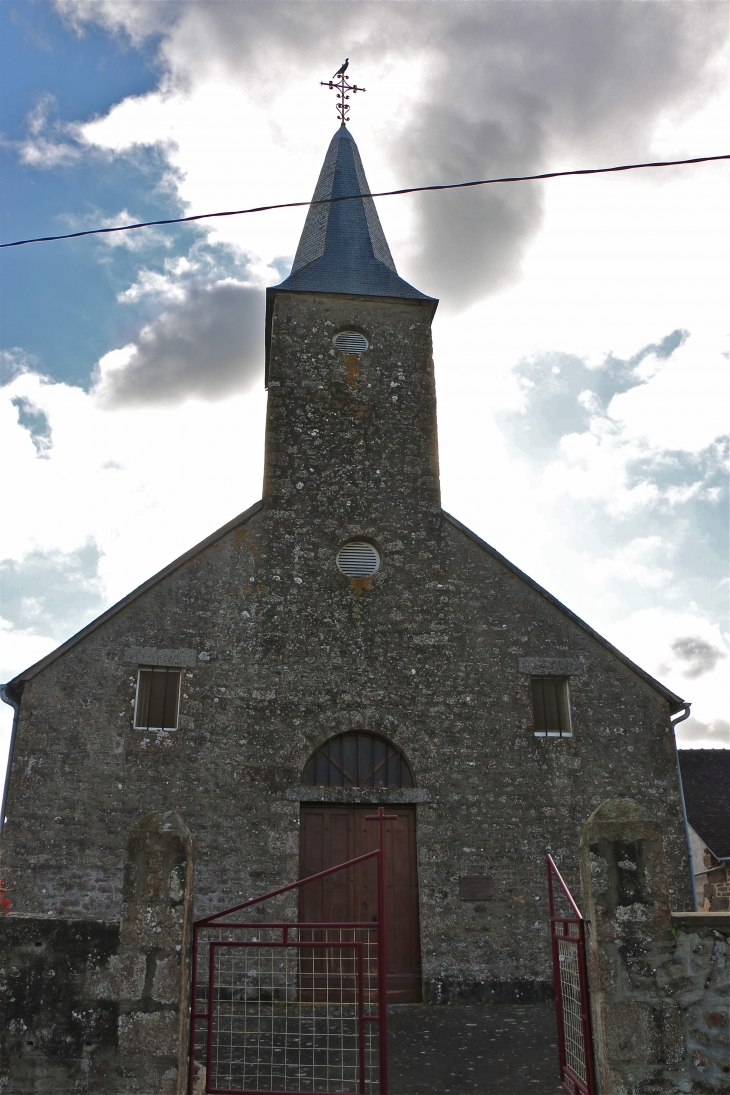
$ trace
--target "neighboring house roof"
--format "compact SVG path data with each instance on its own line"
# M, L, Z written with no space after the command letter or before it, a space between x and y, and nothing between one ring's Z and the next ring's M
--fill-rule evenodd
M168 565L106 611L60 646L11 680L5 687L11 697L18 698L25 683L96 630L100 626L176 570L215 543L225 535L245 523L263 507L261 501L242 513ZM673 693L643 670L541 586L460 522L444 511L444 519L542 596L660 694L668 701L671 714L685 707L685 701ZM703 832L694 823L690 814L690 821L699 832ZM689 751L694 752L713 752L709 751Z
M730 749L679 749L680 766L687 818L691 826L713 854L720 859L730 858Z

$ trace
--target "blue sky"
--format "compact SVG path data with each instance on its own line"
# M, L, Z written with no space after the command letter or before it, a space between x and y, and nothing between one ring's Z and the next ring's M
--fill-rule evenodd
M0 226L3 241L34 235L56 234L99 223L129 208L137 220L180 216L181 204L174 191L164 185L167 163L156 147L136 150L135 155L112 160L104 156L67 157L50 169L23 162L17 151L32 128L34 117L46 119L44 130L62 131L65 124L104 115L117 101L153 90L160 76L155 63L157 37L153 36L137 48L90 25L81 36L62 21L53 4L12 0L0 5L0 45L2 59L0 124L4 140L0 148L3 191ZM3 268L2 349L20 346L45 374L88 387L95 364L102 355L138 330L145 316L144 307L119 309L116 296L133 278L139 263L138 253L122 246L112 249L95 241L69 242L62 247L19 250ZM185 248L198 234L194 228L169 229L164 239L148 237L144 244L145 262L158 265L172 248Z
M349 55L353 77L369 91L354 101L352 127L373 189L727 151L727 31L724 5L477 2L470 4L178 3L4 0L2 19L2 239L310 197L336 119L331 94L319 84ZM693 701L693 718L680 727L682 744L727 746L727 446L723 408L727 395L727 166L701 167L379 201L381 218L401 276L441 301L434 327L443 504L668 686ZM263 451L263 290L285 274L304 222L301 210L4 251L0 412L7 491L18 501L1 546L0 679L22 670L163 565L260 497Z

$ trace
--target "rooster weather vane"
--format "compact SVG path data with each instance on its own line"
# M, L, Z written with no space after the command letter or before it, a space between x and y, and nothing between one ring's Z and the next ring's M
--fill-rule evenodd
M349 64L349 58L346 58L344 62L330 80L326 82L320 82L322 86L326 86L334 90L338 91L339 97L336 107L341 125L345 125L347 121L350 108L348 101L350 97L348 92L362 92L367 89L358 87L349 83L345 74Z

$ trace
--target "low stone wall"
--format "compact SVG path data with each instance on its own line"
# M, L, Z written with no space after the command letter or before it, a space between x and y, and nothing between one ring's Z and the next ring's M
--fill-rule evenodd
M0 918L0 1091L15 1095L56 1095L61 1092L116 1091L109 1083L109 1076L116 1071L119 1005L111 990L105 996L88 991L93 973L114 963L119 949L120 921L78 920L9 914Z
M730 912L715 912L699 913L673 913L671 917L675 947L671 960L655 972L659 989L673 997L680 1009L684 1044L687 1078L680 1090L694 1093L715 1092L727 1093L730 1089Z
M179 816L173 813L153 813L142 819L129 835L121 917L116 920L18 915L0 916L0 1091L5 1095L179 1095L186 1090L186 1078L192 888L192 837Z

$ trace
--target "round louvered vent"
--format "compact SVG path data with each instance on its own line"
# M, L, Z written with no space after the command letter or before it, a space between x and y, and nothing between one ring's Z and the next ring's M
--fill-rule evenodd
M338 567L342 573L351 578L359 578L372 577L380 568L380 557L378 552L370 543L362 541L350 541L343 546L337 555L336 562Z
M368 341L365 336L357 332L349 331L344 331L334 335L333 344L335 349L347 353L361 353L367 350L369 345Z

